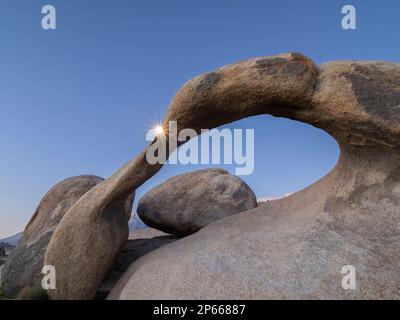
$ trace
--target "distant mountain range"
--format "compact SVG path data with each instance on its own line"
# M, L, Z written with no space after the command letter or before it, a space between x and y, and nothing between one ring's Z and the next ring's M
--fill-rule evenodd
M147 228L148 227L144 224L136 213L133 213L129 221L129 229L130 231L134 230ZM7 244L15 247L20 239L22 235L22 231L12 236L2 239L0 239L0 246L6 246L3 244Z
M21 232L7 238L1 239L0 238L0 243L4 243L9 245L12 246L16 246L22 235L22 232Z

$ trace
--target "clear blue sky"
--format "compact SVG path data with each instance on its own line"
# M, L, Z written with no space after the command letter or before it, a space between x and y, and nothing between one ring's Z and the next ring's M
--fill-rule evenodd
M173 95L188 80L196 75L245 58L295 51L304 53L318 63L343 59L400 61L400 1L288 0L284 1L226 0L111 1L45 0L0 0L0 238L22 230L44 193L58 181L73 175L92 174L107 177L139 152L146 145L145 134L152 122L162 119ZM255 128L255 174L243 178L259 196L277 196L302 189L328 172L334 165L338 156L338 148L334 140L322 131L307 125L283 119L262 116L233 123L230 128ZM203 166L166 166L139 190L135 203L146 190L176 174L205 167ZM41 7L46 4L53 4L57 10L57 31L44 31L41 27ZM357 31L346 31L341 28L341 7L346 4L353 4L357 10ZM226 166L229 171L233 172L233 166Z

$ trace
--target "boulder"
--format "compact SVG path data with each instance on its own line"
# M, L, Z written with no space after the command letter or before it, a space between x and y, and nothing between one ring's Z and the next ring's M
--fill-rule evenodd
M57 274L57 287L53 290L48 290L49 298L53 300L87 300L94 299L103 281L113 266L122 251L129 234L128 224L131 214L135 192L130 189L121 194L119 189L114 189L109 185L112 180L104 181L88 192L73 205L67 212L51 238L45 254L45 265L51 265L55 267Z
M400 299L400 65L395 63L342 61L316 66L301 54L293 54L251 59L227 66L189 81L176 95L164 121L177 120L181 128L209 128L250 116L264 113L301 121L322 129L332 135L339 144L341 155L336 167L326 176L307 188L289 196L211 223L196 233L143 256L132 264L110 294L111 299ZM355 272L356 289L348 291L343 285L350 266Z
M34 286L39 285L43 276L41 273L44 263L44 257L47 246L54 231L68 209L89 190L104 180L96 176L86 175L76 177L72 177L60 182L48 191L42 200L24 231L22 237L6 262L4 266L1 278L1 284L5 295L9 297L15 297L22 289Z
M179 175L171 178L152 189L143 196L139 202L137 210L139 216L146 225L163 231L172 234L180 236L187 236L199 230L210 223L225 217L233 215L239 212L255 208L257 204L256 196L246 183L238 177L230 175L227 171L220 169L207 169Z

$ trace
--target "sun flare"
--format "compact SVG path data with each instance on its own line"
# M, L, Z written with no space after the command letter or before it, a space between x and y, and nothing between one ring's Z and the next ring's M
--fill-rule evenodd
M156 126L154 129L154 133L158 136L162 135L164 134L164 130L162 126L160 125Z

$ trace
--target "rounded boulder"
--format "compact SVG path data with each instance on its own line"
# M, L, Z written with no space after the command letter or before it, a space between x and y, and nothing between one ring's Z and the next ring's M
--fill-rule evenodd
M207 169L179 175L171 178L147 192L140 200L137 211L141 219L149 226L168 233L180 236L186 236L196 232L207 225L222 218L236 214L257 207L256 196L246 183L238 177L230 175L227 171L220 169Z
M41 273L44 263L44 256L48 245L54 231L66 212L88 191L104 180L99 177L91 175L81 175L83 176L72 177L62 181L57 184L46 193L24 231L22 237L17 246L6 261L2 272L1 283L5 295L9 297L15 297L22 289L39 286L43 276Z

